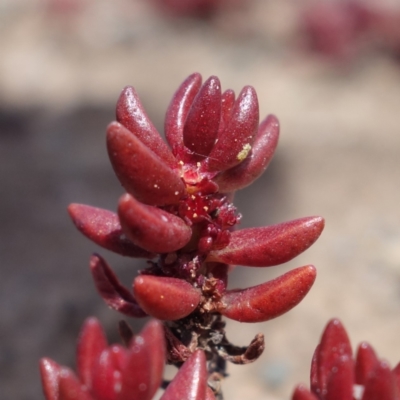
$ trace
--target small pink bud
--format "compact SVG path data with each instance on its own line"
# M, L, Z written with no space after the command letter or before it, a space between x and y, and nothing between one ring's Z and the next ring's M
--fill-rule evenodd
M196 350L188 360L182 366L175 377L169 385L160 400L176 400L180 399L191 400L205 400L206 396L207 379L206 360L204 352L201 350Z
M122 185L128 193L132 194L140 201L147 204L157 205L176 204L183 197L186 192L185 185L179 176L153 152L146 146L133 134L123 126L117 122L113 122L108 126L107 133L107 143L108 153L115 172Z
M222 315L240 322L261 322L269 320L279 316L288 311L298 304L306 295L315 281L316 275L316 269L312 266L305 266L293 270L275 279L260 285L240 290L228 290L222 297L221 302L225 307L219 310Z
M211 251L208 257L208 261L214 261L245 266L262 266L266 267L280 264L288 261L295 257L304 251L314 243L320 235L324 227L324 219L320 217L307 217L271 226L256 228L252 228L235 231L231 233L229 245L222 249Z
M144 258L154 258L156 255L149 252L132 243L126 236L122 230L117 214L107 210L86 205L80 204L72 204L68 207L68 211L74 223L78 230L91 240L100 246L109 250L125 256Z
M140 275L134 279L134 293L137 300L141 307L150 315L161 320L177 320L185 317L195 310L200 300L200 291L182 279L165 277L160 277L148 275Z
M181 85L175 93L166 113L165 124L165 134L168 142L172 149L173 154L178 158L182 158L184 153L183 132L186 119L193 102L200 88L202 80L200 73L194 73L187 78Z
M150 252L161 253L167 253L176 251L185 246L190 240L192 233L192 229L179 217L158 208L140 203L134 198L128 194L121 197L118 208L118 212L123 230L132 242L144 248Z
M135 135L138 139L171 168L175 168L177 166L177 162L171 151L163 140L147 115L140 101L136 91L133 87L127 86L122 91L117 103L116 112L117 121Z
M80 381L90 389L92 388L93 373L93 369L102 352L107 348L107 340L103 330L98 320L92 317L87 319L84 323L79 336L77 348L77 371Z
M142 310L129 290L120 283L114 273L103 258L95 254L90 258L90 267L96 288L103 299L109 307L131 317L144 317L148 315Z

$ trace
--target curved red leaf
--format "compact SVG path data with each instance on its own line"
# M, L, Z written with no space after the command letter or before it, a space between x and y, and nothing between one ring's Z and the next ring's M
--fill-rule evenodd
M241 322L263 322L274 318L288 311L298 304L303 299L310 289L314 282L316 277L316 268L310 265L295 269L275 279L260 285L240 290L228 290L222 297L221 302L224 306L218 311L223 315L234 320Z
M131 132L144 144L150 149L162 160L169 166L173 168L177 166L177 161L171 151L163 140L146 113L141 103L138 95L135 89L131 86L126 86L122 91L117 103L116 110L116 115L117 121L127 128Z
M189 242L192 234L192 229L185 223L183 219L161 209L143 204L137 201L131 196L127 194L121 197L118 208L118 213L122 227L128 238L141 247L151 252L160 253L166 253L173 252L182 248Z
M173 154L177 157L181 158L184 152L183 137L183 131L185 122L191 106L200 88L202 80L200 73L194 73L187 78L181 85L176 92L173 97L167 111L165 121L165 134L168 142L172 149Z
M271 226L238 230L231 233L230 242L225 248L211 251L207 260L239 265L246 266L266 267L280 264L288 261L300 254L313 244L319 237L324 227L324 219L320 217L307 217Z
M143 258L154 258L156 255L149 252L132 243L126 236L122 230L117 214L107 210L86 205L80 204L69 204L68 211L70 216L78 230L91 240L100 246L109 250L125 256Z
M128 193L133 195L142 202L148 204L156 205L177 204L186 192L185 186L181 178L166 164L134 135L122 125L116 122L112 122L108 127L107 132L107 146L109 157L115 172L122 185Z
M165 277L161 277L148 275L140 275L134 279L134 293L137 300L141 307L150 315L161 320L177 320L185 317L195 310L200 300L201 295L199 290L195 288L187 282L181 279Z
M147 316L147 314L142 310L129 290L121 284L114 273L103 258L95 254L90 258L90 267L96 288L103 299L109 307L129 316L138 318Z
M218 184L220 192L224 193L231 192L241 189L249 185L262 175L262 174L269 165L278 143L279 133L279 122L275 116L269 115L260 125L257 135L251 150L247 158L240 164L217 175L213 180Z
M183 135L184 145L194 153L192 156L194 160L201 160L210 153L214 145L218 132L221 116L221 85L219 79L212 75L203 85L197 95L193 102L189 112L184 126Z
M240 163L247 157L251 149L258 126L259 117L259 113L257 95L254 89L250 86L246 86L242 90L233 106L231 118L224 131L219 134L216 142L209 156L205 161L205 168L209 171L222 171L231 168Z

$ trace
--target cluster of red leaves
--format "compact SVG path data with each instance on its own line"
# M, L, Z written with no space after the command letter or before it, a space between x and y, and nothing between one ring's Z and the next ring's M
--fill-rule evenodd
M117 213L82 204L72 204L69 208L70 215L77 228L87 237L104 248L125 256L149 259L148 266L133 280L133 292L121 284L102 256L92 255L90 267L98 292L110 307L128 316L137 317L151 316L164 322L167 362L180 367L190 361L194 354L207 360L207 381L218 396L218 381L225 376L225 361L243 364L255 361L264 350L264 339L260 333L245 349L234 346L226 338L222 316L242 322L263 322L283 314L299 303L309 291L316 277L316 269L310 265L295 269L275 279L250 288L229 290L226 285L231 264L252 267L269 267L289 261L312 245L323 230L324 222L321 217L307 217L271 226L234 230L241 217L231 202L235 191L244 188L260 176L268 166L278 142L279 126L276 118L270 114L259 125L259 111L256 91L250 86L245 86L237 97L232 89L222 92L219 79L213 75L203 83L200 75L196 73L189 76L177 90L166 113L165 134L168 144L164 142L145 112L133 87L125 87L117 101L116 120L107 128L107 147L110 161L119 180L127 193L120 198ZM118 357L101 347L102 355L95 354L98 366L88 374L102 376L103 391L90 384L78 364L79 383L75 378L64 379L66 372L48 361L43 362L43 371L55 370L43 380L47 389L57 387L58 392L83 384L95 399L132 399L125 391L143 382L136 377L135 356L128 342L128 350L118 350ZM81 339L77 362L91 343ZM144 366L142 372L149 380L154 371ZM58 400L73 399L67 393ZM134 398L146 400L153 395ZM111 362L118 373L112 373ZM136 339L133 349L139 348ZM114 375L122 379L116 383ZM200 395L192 399L204 399Z
M400 363L392 370L387 362L378 358L373 348L368 343L363 342L359 345L355 358L353 358L351 345L347 334L339 319L333 319L327 325L323 333L320 344L316 348L312 361L310 391L301 384L296 388L291 400L400 400Z
M125 87L117 103L117 121L110 124L107 130L107 146L110 159L116 174L127 193L120 198L117 213L81 204L71 204L69 211L74 223L81 232L102 247L126 256L154 259L158 253L161 257L133 281L134 296L120 284L108 265L99 255L93 256L90 263L97 289L109 306L129 316L140 317L147 315L163 320L180 320L196 310L202 312L216 312L238 321L251 322L265 321L286 312L300 301L311 287L315 278L315 267L307 266L293 270L273 281L242 290L226 290L228 265L267 267L287 262L308 248L320 235L325 222L319 217L308 217L272 226L231 231L240 218L231 202L233 192L246 186L260 176L270 162L278 140L278 122L274 116L269 116L258 125L258 102L255 90L249 86L245 87L236 98L232 89L222 93L219 79L211 76L202 86L200 74L195 73L186 79L175 94L166 114L165 132L170 148L164 142L147 116L133 87Z
M164 331L160 322L154 320L148 323L139 335L130 337L126 347L116 344L109 346L103 331L98 321L94 318L89 318L84 324L78 341L77 352L77 376L69 368L63 367L48 358L41 359L40 367L44 392L47 400L151 400L162 383L162 377L165 361L165 354ZM207 386L207 380L206 359L203 351L197 349L182 366L162 396L160 400L175 400L179 399L198 400L212 400L216 398Z
M346 0L342 1L316 1L303 13L303 25L311 47L316 51L335 60L347 61L360 54L363 49L381 49L397 56L400 54L400 10L399 6L389 7L376 2L375 4L361 0Z

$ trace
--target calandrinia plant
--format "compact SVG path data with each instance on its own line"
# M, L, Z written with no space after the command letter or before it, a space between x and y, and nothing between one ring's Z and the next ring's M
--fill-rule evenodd
M311 288L316 276L316 269L310 265L295 269L273 280L248 288L228 289L228 273L234 265L246 267L269 267L289 261L314 243L323 230L324 220L320 217L307 217L271 226L245 229L236 229L241 217L232 203L235 191L244 188L260 176L268 166L278 142L279 128L277 119L271 114L259 123L259 111L256 91L248 85L236 96L232 90L221 91L219 78L212 76L203 83L200 75L196 73L189 76L177 90L166 113L165 126L166 144L148 118L133 87L125 87L117 102L116 119L107 128L107 149L112 166L126 193L119 200L116 212L80 204L70 204L69 213L77 228L87 237L102 247L125 256L148 259L133 281L132 290L122 285L104 258L96 254L89 261L96 288L107 305L127 316L138 318L150 316L157 320L149 323L140 334L135 336L125 321L120 323L120 332L124 345L108 345L98 321L91 318L85 323L78 343L77 374L46 358L40 362L46 400L151 400L159 387L167 387L161 399L223 399L219 383L226 375L226 362L244 364L257 360L264 348L264 335L258 334L248 346L243 348L233 345L226 337L224 317L243 322L260 322L272 319L288 311L300 302ZM179 371L171 383L161 381L164 362L177 366Z

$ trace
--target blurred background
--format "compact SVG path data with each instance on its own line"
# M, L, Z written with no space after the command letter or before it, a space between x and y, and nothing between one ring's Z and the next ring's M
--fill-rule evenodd
M205 77L218 75L224 89L232 88L238 93L245 84L252 84L258 92L261 116L274 112L281 121L280 146L267 172L252 186L238 193L237 200L243 227L267 225L314 214L326 217L326 229L314 247L287 265L264 269L238 267L232 274L230 287L245 287L263 282L299 265L315 264L320 272L312 291L298 307L276 320L260 324L228 323L228 336L239 345L247 345L258 331L266 334L266 351L254 365L230 368L231 377L223 384L227 400L251 399L256 400L288 399L295 384L308 381L310 360L325 323L334 316L342 319L354 345L365 339L394 366L400 358L400 60L400 7L396 1L195 0L113 0L0 0L0 374L1 400L34 400L43 398L38 370L38 358L46 356L74 368L76 338L83 320L93 314L101 320L111 341L118 341L116 325L121 317L107 308L93 288L88 267L89 255L96 250L104 255L127 286L143 263L113 255L91 243L75 230L65 210L70 202L80 202L114 210L122 190L107 159L104 136L107 124L114 119L114 106L124 85L134 85L155 125L163 132L163 117L172 94L188 74L197 71ZM130 321L138 330L143 322Z

